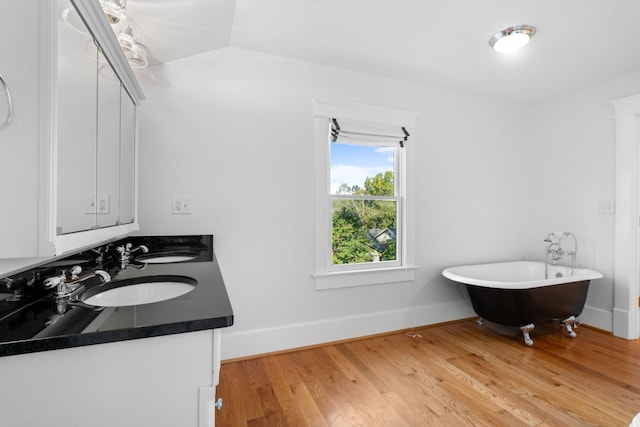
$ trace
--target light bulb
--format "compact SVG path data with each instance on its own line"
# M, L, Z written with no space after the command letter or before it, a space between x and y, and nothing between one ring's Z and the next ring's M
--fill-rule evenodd
M522 25L520 26L510 27L495 34L489 39L489 45L497 51L502 52L512 52L521 48L527 44L536 32L536 28L528 25Z
M529 35L520 33L513 33L502 37L497 41L493 47L496 51L501 52L512 52L517 50L525 46L530 40Z

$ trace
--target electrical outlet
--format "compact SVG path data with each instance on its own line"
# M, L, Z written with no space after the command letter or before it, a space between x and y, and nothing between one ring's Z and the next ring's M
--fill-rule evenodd
M98 195L97 200L97 213L102 214L108 214L109 212L109 195Z
M172 196L172 214L191 214L191 200L192 200L191 196Z
M614 202L599 202L598 205L598 211L600 215L613 215L615 212L615 207Z

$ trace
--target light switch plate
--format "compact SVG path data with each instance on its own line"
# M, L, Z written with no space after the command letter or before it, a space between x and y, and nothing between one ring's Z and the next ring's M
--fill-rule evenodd
M95 214L96 212L96 196L94 195L89 195L91 196L86 196L85 201L85 213L88 214Z

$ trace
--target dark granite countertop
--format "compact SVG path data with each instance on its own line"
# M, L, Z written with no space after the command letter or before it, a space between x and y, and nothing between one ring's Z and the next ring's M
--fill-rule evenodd
M0 280L0 356L12 355L195 331L227 327L233 325L233 312L213 249L213 235L197 236L164 236L130 237L62 258ZM97 287L105 287L136 278L159 275L184 276L195 279L197 286L191 291L181 296L163 301L132 306L110 307L89 306L81 302L82 293ZM77 265L82 267L81 277L98 269L108 272L112 279L104 285L98 276L85 279L77 291L66 297L57 296L54 289L44 289L44 279L57 276ZM187 254L192 258L181 262L159 263L147 263L142 259L151 254ZM129 242L133 250L143 245L149 249L149 254L144 254L142 249L134 250L124 263L118 248L123 248Z

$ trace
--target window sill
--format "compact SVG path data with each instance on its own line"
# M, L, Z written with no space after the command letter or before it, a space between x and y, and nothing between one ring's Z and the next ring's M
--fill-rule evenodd
M315 290L322 290L380 284L402 282L411 281L415 279L415 271L419 268L416 266L409 266L405 267L395 267L376 269L323 273L317 273L312 275L315 281Z

